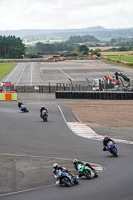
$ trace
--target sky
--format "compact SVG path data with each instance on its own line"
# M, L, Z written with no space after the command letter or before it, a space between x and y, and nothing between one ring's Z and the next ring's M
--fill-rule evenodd
M133 0L0 0L0 30L9 30L32 29L74 29L101 26L105 28L133 28L133 5L132 7Z

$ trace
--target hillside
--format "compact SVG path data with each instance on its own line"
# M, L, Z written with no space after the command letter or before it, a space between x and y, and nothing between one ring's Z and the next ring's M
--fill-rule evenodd
M45 29L30 29L12 30L3 30L5 31L0 30L0 35L5 36L13 35L17 37L19 37L23 40L31 41L40 40L60 40L65 41L69 39L71 35L72 36L76 36L91 35L97 38L102 40L105 39L107 40L113 38L120 38L118 37L127 38L133 38L133 28L117 29L107 29L100 26L96 26L98 27L90 27L82 29L49 29L51 30Z

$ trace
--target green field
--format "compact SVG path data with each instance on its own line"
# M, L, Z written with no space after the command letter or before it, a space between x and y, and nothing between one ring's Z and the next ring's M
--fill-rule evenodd
M133 56L128 56L119 55L115 56L107 56L108 58L117 60L126 62L133 63Z
M16 64L17 63L13 62L11 63L0 63L0 80L2 80L2 78L6 76L13 68Z

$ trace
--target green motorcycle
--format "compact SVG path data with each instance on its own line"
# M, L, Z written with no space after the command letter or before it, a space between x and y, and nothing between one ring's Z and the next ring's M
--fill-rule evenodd
M92 179L93 177L97 177L98 176L96 172L91 169L87 166L82 164L78 164L77 169L78 167L78 171L80 175L80 176L84 176L88 178L88 179Z

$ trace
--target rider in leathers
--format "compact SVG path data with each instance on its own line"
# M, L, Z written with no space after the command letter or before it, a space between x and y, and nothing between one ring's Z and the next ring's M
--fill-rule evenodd
M82 161L75 159L73 160L74 168L78 171L78 164L84 165L87 166L93 171L97 174L94 168L88 163L86 163ZM78 176L81 177L83 175L79 172L78 172Z
M40 117L42 117L42 111L45 110L46 110L48 116L48 110L42 105L40 109Z
M53 166L54 169L53 172L54 175L57 180L56 184L59 184L57 183L61 184L61 180L59 178L59 181L56 175L58 173L58 169L59 170L63 171L69 174L73 177L75 176L69 171L69 170L62 166L60 166L56 163L54 163Z
M107 144L110 140L111 141L114 143L114 141L110 138L107 136L105 136L103 140L103 144L104 148L103 146L103 151L107 151L108 149Z

